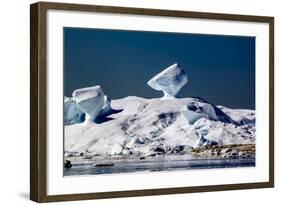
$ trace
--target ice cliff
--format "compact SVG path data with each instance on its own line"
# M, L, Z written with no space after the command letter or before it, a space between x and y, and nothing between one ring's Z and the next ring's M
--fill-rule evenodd
M69 124L81 123L82 122L85 120L85 114L76 103L73 99L68 97L64 97L64 124L68 125Z

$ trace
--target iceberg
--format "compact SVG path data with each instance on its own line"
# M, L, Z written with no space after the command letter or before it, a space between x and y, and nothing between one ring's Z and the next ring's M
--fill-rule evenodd
M80 123L84 121L85 119L85 114L76 103L73 99L68 97L64 97L64 123L65 125L69 125L77 123Z
M104 98L104 104L101 111L100 110L99 116L103 116L108 114L112 110L111 103L111 99L109 98L105 95Z
M177 95L180 90L188 81L188 80L187 76L182 68L176 63L175 63L164 70L155 76L146 83L152 88L158 91L162 91L164 94L163 98L165 99L169 98L173 98Z
M86 113L86 120L87 122L92 121L94 121L101 111L104 105L105 98L102 90L100 86L98 85L96 86L83 88L75 90L72 95L73 96L73 100L75 101L82 111Z

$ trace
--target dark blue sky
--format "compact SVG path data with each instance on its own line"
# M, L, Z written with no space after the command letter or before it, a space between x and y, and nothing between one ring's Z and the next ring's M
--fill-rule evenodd
M222 105L233 108L246 108L255 109L255 37L248 37L192 34L169 33L159 32L127 31L96 29L64 28L64 96L71 96L74 89L90 86L100 85L106 95L113 99L122 98L128 96L137 96L149 98L160 97L162 93L154 90L147 85L147 81L162 70L174 63L178 62L188 75L189 81L179 94L180 97L198 96L216 105Z

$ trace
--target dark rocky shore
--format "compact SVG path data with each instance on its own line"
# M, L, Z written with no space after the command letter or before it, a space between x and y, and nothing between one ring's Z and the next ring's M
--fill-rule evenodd
M191 150L191 154L194 156L203 157L216 157L231 158L235 158L239 157L244 158L255 157L255 144L234 144L232 145L226 145L216 146L218 145L212 146L205 146L198 148L194 148Z

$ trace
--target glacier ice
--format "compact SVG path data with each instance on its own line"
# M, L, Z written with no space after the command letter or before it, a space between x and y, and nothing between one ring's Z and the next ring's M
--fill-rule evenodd
M187 104L182 107L181 112L188 122L189 124L193 124L198 120L202 118L204 118L212 120L219 121L227 123L231 123L236 124L236 122L231 119L231 118L218 108L217 107L202 100L196 100L198 101L194 101Z
M188 81L188 80L187 76L182 68L176 63L175 63L156 75L146 83L152 88L158 91L162 91L164 94L163 98L171 98L175 97L180 90Z
M86 112L84 107L84 109L79 106L74 99L74 97L72 98L68 97L64 97L64 124L67 125L84 122L86 117L87 117L88 120L95 120L95 118L94 116L90 114L86 116ZM111 103L111 99L104 95L104 102L102 108L98 114L95 113L96 117L100 116L104 116L110 114L112 110ZM85 106L85 102L84 101L83 105L79 104L82 106ZM95 109L96 112L98 112L99 108L98 106L96 111ZM87 111L88 113L93 111ZM95 104L92 105L95 106ZM90 108L85 108L88 109Z
M85 117L85 114L76 103L72 98L64 97L64 124L67 125L83 122Z
M99 115L103 116L110 112L112 109L111 104L111 100L112 99L108 98L109 97L105 95L104 98L104 104L101 111L100 111Z
M123 150L123 148L121 144L118 143L116 144L112 147L111 154L112 155L114 155L121 154Z
M104 105L105 98L102 90L100 86L98 85L96 86L83 88L75 90L72 95L73 97L73 99L81 109L82 110L86 113L86 121L94 121L101 111Z
M198 134L198 139L195 144L194 147L195 148L197 148L203 146L209 146L218 145L218 142L214 140L206 138L205 136L207 135L209 131L205 129L198 131L196 131L197 136Z
M179 98L164 100L166 99L146 99L133 96L111 101L113 109L124 109L124 111L110 115L113 119L100 124L96 123L84 124L73 124L65 126L65 150L69 152L75 152L79 153L88 151L92 154L112 155L125 154L140 155L147 156L163 150L166 154L177 152L184 148L193 148L207 145L244 144L250 144L255 143L255 124L243 125L239 125L228 116L244 116L245 111L233 109L223 108L228 111L226 114L215 106L201 99L193 98ZM181 108L189 106L189 110L198 110L202 109L203 117L198 119L192 124L187 123L187 119L182 113ZM251 116L256 112L251 110Z

